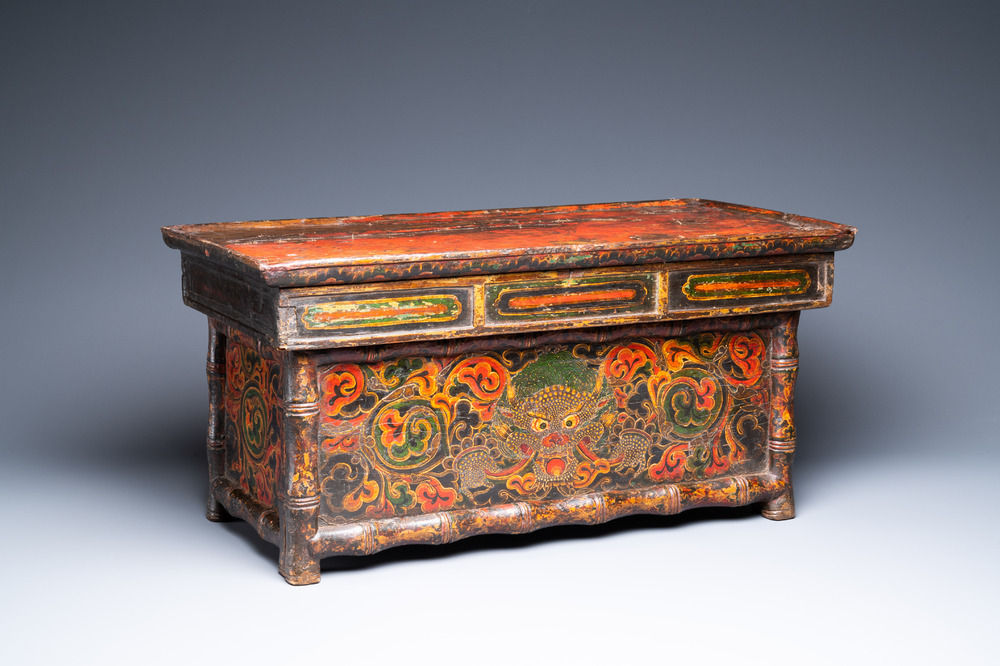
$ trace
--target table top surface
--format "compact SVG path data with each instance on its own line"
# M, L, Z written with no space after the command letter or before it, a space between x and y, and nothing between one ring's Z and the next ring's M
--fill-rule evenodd
M696 199L671 199L654 201L353 217L220 223L163 227L163 237L168 246L209 259L275 286L300 286L514 271L543 270L835 251L850 247L856 230L850 226L769 210Z

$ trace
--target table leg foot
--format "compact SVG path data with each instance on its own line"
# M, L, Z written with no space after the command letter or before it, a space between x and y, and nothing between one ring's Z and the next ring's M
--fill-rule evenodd
M286 569L284 562L278 567L281 574L290 585L302 585L315 584L320 581L320 563L318 559L313 560L296 562Z
M210 497L207 503L206 514L206 518L212 522L232 522L234 519L215 499Z
M787 491L778 497L766 503L762 511L762 516L770 520L778 521L791 519L795 517L795 509L793 495L790 487Z

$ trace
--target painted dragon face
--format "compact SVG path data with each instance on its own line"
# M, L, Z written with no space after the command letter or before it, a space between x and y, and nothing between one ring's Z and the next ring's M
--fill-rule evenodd
M599 407L598 396L599 386L594 393L583 392L577 389L561 385L553 385L538 391L521 402L513 404L512 417L513 424L525 434L517 440L523 455L525 447L544 457L567 455L586 437L585 445L603 433L603 426L593 423Z
M556 478L571 473L575 465L574 452L579 446L588 447L601 439L607 428L599 417L608 400L602 397L603 377L569 352L544 355L524 369L507 388L508 410L501 410L510 427L500 431L502 437L501 450L506 454L522 458L534 456L542 467L538 471L542 478Z

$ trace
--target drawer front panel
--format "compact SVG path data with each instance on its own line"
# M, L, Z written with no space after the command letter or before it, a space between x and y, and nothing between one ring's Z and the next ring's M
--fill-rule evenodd
M471 326L473 310L473 288L443 288L431 290L414 290L390 292L371 292L323 297L303 297L293 301L298 335L305 337L323 337L331 335L354 335L370 333L381 334L395 330L418 331L446 328L451 329Z
M366 342L407 342L444 337L478 336L519 331L527 332L650 321L822 307L830 303L833 264L831 254L717 262L708 261L557 274L539 273L521 276L501 275L471 276L453 279L282 291L276 305L279 317L278 346L296 349L354 346Z
M757 309L769 306L797 306L818 303L827 298L823 263L811 262L783 266L724 269L717 267L688 270L672 270L668 276L668 312L681 312L711 311L729 309Z
M754 298L770 296L799 295L806 293L814 282L808 271L801 268L780 270L695 274L688 276L682 288L682 292L688 299L693 301L724 300L731 298Z
M650 273L637 273L625 276L603 276L486 284L485 312L487 324L501 324L518 321L567 319L615 314L651 314L657 311L657 297L658 275Z

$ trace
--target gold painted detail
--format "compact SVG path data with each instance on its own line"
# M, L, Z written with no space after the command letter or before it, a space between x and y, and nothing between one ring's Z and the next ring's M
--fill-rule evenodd
M744 272L716 273L703 273L689 276L682 288L684 294L689 300L701 301L720 300L734 298L748 298L772 296L795 295L806 293L813 282L805 269L785 269Z
M364 327L380 327L419 323L456 321L462 312L462 304L454 294L432 294L415 296L402 296L389 298L347 300L304 306L301 319L305 328L312 330L324 330Z

